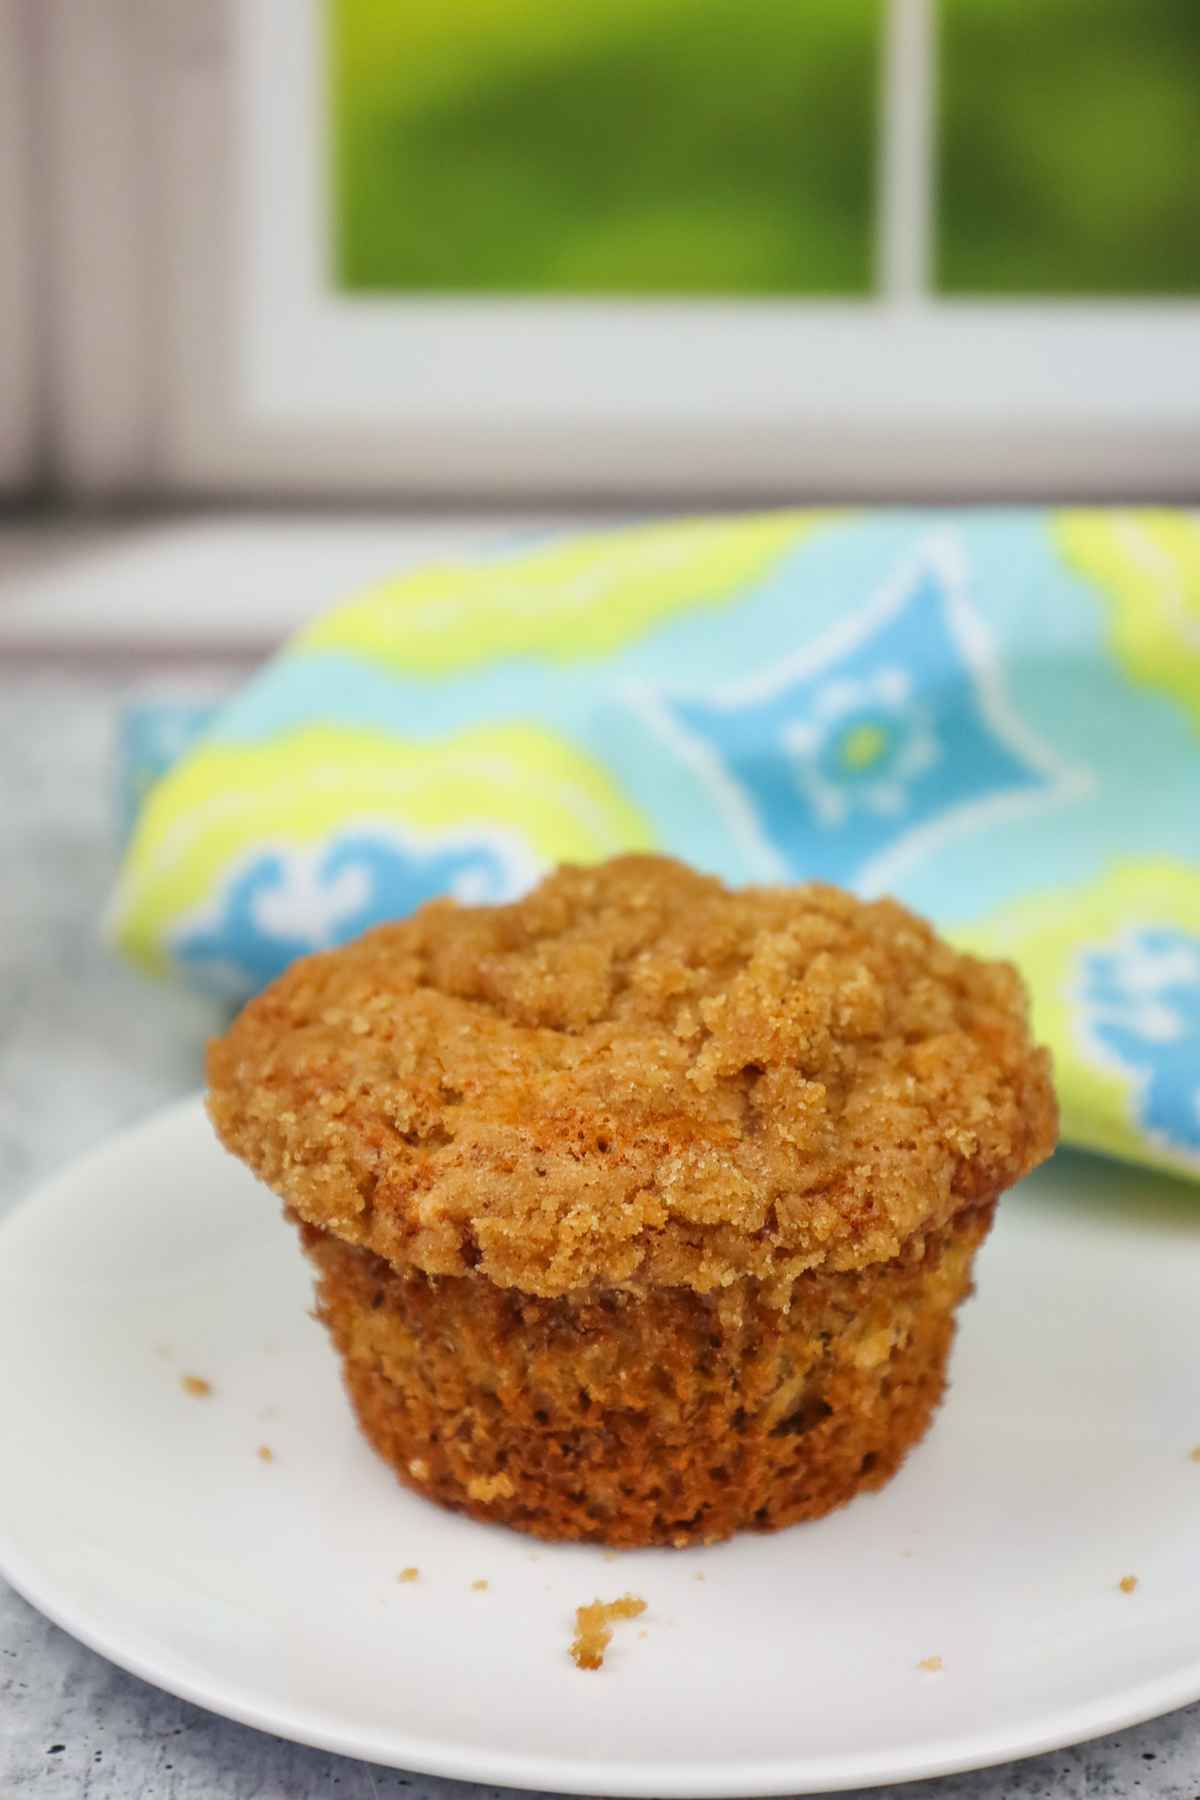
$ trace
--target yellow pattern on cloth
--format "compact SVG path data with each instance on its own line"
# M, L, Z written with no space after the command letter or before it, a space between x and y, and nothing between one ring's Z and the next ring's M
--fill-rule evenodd
M1194 979L1187 983L1191 1003L1166 1010L1162 990L1178 967L1159 960L1158 973L1130 941L1130 921L1152 921L1158 934L1176 928L1182 941L1194 937L1200 925L1200 869L1167 859L1116 861L1092 881L1053 893L1034 895L1024 903L949 934L960 948L1017 962L1031 990L1034 1033L1053 1050L1064 1138L1114 1155L1180 1171L1180 1147L1162 1143L1144 1122L1139 1128L1134 1103L1138 1090L1172 1078L1175 1066L1182 1084L1190 1076L1200 1103L1200 954L1196 959Z
M1200 731L1200 519L1183 511L1162 509L1088 510L1063 513L1056 529L1067 560L1095 582L1111 607L1113 649L1135 680L1174 697L1186 710Z
M209 894L213 873L266 846L316 844L349 817L398 826L417 842L439 836L450 817L463 832L478 823L494 840L509 832L522 847L526 880L555 860L597 861L622 849L651 847L651 828L598 764L549 732L532 726L484 727L429 745L369 731L317 726L256 745L203 745L150 797L110 907L108 928L121 949L150 973L165 973L170 957L159 931L164 917L180 922Z
M701 518L577 536L508 558L469 564L436 565L402 576L334 609L299 635L297 650L343 650L409 673L438 676L507 656L532 655L564 662L603 655L647 633L679 611L727 600L731 592L758 576L781 549L794 546L831 514L781 511L726 519Z

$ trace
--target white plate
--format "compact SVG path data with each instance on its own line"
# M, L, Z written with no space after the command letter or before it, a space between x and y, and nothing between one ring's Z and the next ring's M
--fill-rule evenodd
M1112 1730L1200 1697L1200 1441L1200 1192L1092 1160L1062 1158L1003 1205L955 1356L953 1392L932 1434L889 1488L818 1524L701 1551L606 1555L589 1548L544 1549L515 1534L455 1518L404 1492L356 1434L323 1333L308 1317L309 1277L273 1200L217 1148L195 1101L114 1142L51 1183L0 1229L0 1565L17 1588L58 1623L129 1670L208 1708L296 1740L398 1766L488 1782L606 1795L723 1796L794 1793L892 1781L985 1765ZM604 1669L584 1674L566 1656L575 1605L628 1590L647 1599L645 1619L619 1626ZM184 1393L184 1373L212 1382L209 1399ZM421 1579L401 1586L396 1572L411 1563Z

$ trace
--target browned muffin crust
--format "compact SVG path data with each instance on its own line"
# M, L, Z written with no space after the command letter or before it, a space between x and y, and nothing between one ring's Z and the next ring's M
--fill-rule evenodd
M883 1486L924 1431L942 1393L956 1307L970 1290L972 1258L991 1221L992 1207L973 1207L893 1261L854 1271L815 1270L796 1281L786 1313L772 1306L752 1279L705 1296L683 1287L644 1297L617 1290L590 1297L534 1298L470 1276L441 1278L394 1270L375 1255L305 1225L302 1240L318 1271L318 1310L342 1356L346 1382L366 1436L407 1485L447 1506L548 1539L593 1541L623 1547L712 1543L742 1528L772 1529L821 1516L864 1490Z
M781 1305L807 1270L856 1271L897 1256L914 1234L940 1231L967 1205L988 1201L1050 1153L1057 1123L1047 1054L1029 1041L1024 993L1014 969L954 952L921 920L891 900L866 903L823 885L735 892L666 858L625 857L596 868L563 868L515 905L469 909L441 900L348 946L300 961L248 1007L209 1054L210 1111L221 1138L306 1221L406 1272L478 1277L543 1298L614 1286L636 1295L670 1286L709 1295L750 1275Z

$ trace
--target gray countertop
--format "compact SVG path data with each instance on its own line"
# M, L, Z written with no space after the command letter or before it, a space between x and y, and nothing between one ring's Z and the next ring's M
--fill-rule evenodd
M216 1022L209 1006L184 994L150 987L116 963L99 943L98 922L115 861L111 783L113 726L133 679L110 668L64 672L50 664L0 665L0 826L5 875L0 887L0 1211L16 1202L36 1181L109 1132L199 1084L203 1041ZM384 1770L292 1745L214 1717L126 1675L49 1624L0 1582L0 1799L91 1800L306 1800L318 1796L363 1796L365 1800L431 1795L468 1800L491 1790ZM887 1791L914 1800L1000 1800L1118 1796L1141 1800L1200 1800L1200 1705L1104 1740L1006 1767Z

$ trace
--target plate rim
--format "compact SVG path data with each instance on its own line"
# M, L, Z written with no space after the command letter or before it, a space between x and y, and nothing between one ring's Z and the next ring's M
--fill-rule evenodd
M86 1605L75 1605L21 1550L0 1520L0 1574L26 1603L84 1646L144 1682L215 1715L310 1748L405 1771L486 1785L627 1800L750 1800L895 1785L998 1766L1082 1744L1165 1715L1200 1699L1200 1653L1174 1670L1033 1721L1025 1731L979 1731L951 1738L925 1739L903 1751L815 1758L802 1755L741 1763L736 1771L681 1760L668 1767L636 1760L604 1761L590 1775L588 1762L532 1752L474 1749L406 1733L392 1741L343 1727L329 1717L254 1698L244 1686L224 1687L219 1677L198 1673L170 1651L108 1625ZM198 1091L126 1125L39 1182L0 1219L0 1255L13 1220L35 1207L55 1205L56 1189L87 1178L93 1167L135 1150L140 1137L183 1126L204 1112L203 1094Z

